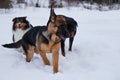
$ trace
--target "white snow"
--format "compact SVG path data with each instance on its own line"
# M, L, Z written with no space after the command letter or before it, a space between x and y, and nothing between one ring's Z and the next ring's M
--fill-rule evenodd
M77 8L70 8L69 10L65 8L61 9L55 9L56 14L62 14L67 16L72 17L78 22L78 28L76 36L74 42L73 47L73 51L71 52L68 51L68 38L66 41L66 48L65 46L66 52L66 57L61 56L61 52L60 50L59 57L59 70L60 70L57 74L53 74L52 67L52 66L53 65L49 66L44 65L42 60L40 56L36 54L34 56L31 62L27 63L25 60L25 56L14 49L10 49L0 46L0 80L120 80L120 10L116 10L111 11L101 12L94 10L90 11L85 9ZM27 18L33 26L40 25L44 25L46 24L49 17L49 12L50 10L46 8L27 8L25 9L15 9L10 13L4 14L0 14L0 27L1 25L0 32L0 42L1 46L3 44L12 42L12 19L17 16L27 16ZM51 63L52 63L52 59L51 54L47 55Z

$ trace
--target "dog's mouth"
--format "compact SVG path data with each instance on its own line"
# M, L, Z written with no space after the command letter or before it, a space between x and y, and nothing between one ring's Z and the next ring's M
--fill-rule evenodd
M63 40L67 39L63 36L61 36L61 39Z
M64 40L69 37L69 34L67 30L59 30L57 33L58 36L63 40Z
M63 34L59 34L57 35L61 38L60 39L64 40L69 37Z
M66 38L65 36L61 35L58 36L63 40L67 39Z

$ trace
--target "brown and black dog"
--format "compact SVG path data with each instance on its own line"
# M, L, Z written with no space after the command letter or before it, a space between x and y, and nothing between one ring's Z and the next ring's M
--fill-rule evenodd
M66 23L66 27L69 34L69 37L66 38L69 38L69 46L68 50L71 51L72 51L72 46L74 39L74 38L76 34L78 24L77 23L73 18L62 15L56 15L57 17L63 17L65 19ZM62 55L65 56L65 48L64 50L65 46L65 40L67 39L62 39L61 42L61 47ZM50 17L47 24L50 22L51 17ZM61 19L63 18L59 18ZM64 32L63 34L65 34Z
M26 56L26 61L29 62L30 62L34 54L34 52L35 52L41 55L41 56L43 60L44 64L49 65L50 65L50 63L46 55L46 53L47 53L51 52L52 54L53 70L54 73L57 73L59 71L58 68L59 52L61 41L62 40L63 40L69 36L69 34L67 30L66 24L65 17L61 16L56 16L55 12L54 14L54 9L51 8L50 17L50 18L49 22L47 26L42 26L34 27L31 29L26 33L25 34L22 39L15 43L7 44L3 45L4 47L13 48L17 48L21 46L23 47L24 53ZM8 46L12 45L11 46L11 47Z

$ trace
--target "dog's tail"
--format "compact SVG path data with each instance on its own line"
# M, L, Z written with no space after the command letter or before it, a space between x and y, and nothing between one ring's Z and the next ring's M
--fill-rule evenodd
M22 43L22 39L14 43L6 44L2 45L3 47L10 48L17 48L21 47Z

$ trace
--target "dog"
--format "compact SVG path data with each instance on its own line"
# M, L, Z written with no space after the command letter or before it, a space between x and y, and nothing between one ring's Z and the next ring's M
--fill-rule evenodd
M69 46L68 50L71 51L72 51L72 47L75 35L76 35L77 28L78 24L73 18L62 15L55 15L59 17L64 17L66 21L66 26L67 24L66 28L67 26L67 30L69 34L69 37L66 38L69 38ZM65 56L65 48L64 50L65 46L65 40L67 39L62 39L61 42L61 51L63 56ZM47 24L47 26L50 21L50 18L52 17L50 17Z
M59 71L58 68L59 52L61 41L62 40L63 40L69 36L69 34L67 30L65 18L62 16L56 16L56 15L53 8L51 6L50 16L50 20L47 26L42 26L34 27L31 29L26 33L24 35L21 40L20 40L15 43L7 44L3 45L4 47L11 48L17 48L21 46L22 46L22 47L24 51L25 56L26 54L26 61L29 62L30 62L33 56L34 52L35 52L41 55L42 59L44 63L44 64L49 65L50 65L50 63L46 55L46 53L52 53L52 58L53 68L53 72L56 73Z
M25 19L28 17L16 17L11 21L13 21L13 25L12 29L13 35L13 39L12 37L13 42L17 42L18 40L22 39L22 36L33 27L29 22L29 21Z
M29 21L25 19L28 17L16 17L12 20L13 22L13 28L12 26L13 37L12 38L13 42L16 42L20 40L21 38L22 40L23 35L33 27L29 22ZM21 47L16 49L18 52L22 52L22 48Z

